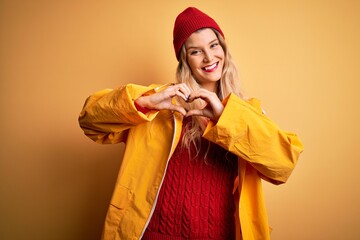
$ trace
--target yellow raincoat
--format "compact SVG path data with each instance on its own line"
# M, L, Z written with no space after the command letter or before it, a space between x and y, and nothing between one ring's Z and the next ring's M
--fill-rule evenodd
M145 114L136 110L133 101L149 90L159 90L153 86L147 87L130 84L114 90L108 89L95 93L87 99L79 118L79 122L86 135L96 142L101 143L117 143L124 142L126 146L117 181L108 211L103 232L103 239L140 239L147 226L155 207L159 190L166 171L168 162L179 141L182 125L182 114L166 110L162 111L151 111ZM270 239L269 227L264 202L261 182L261 178L278 185L286 182L294 167L303 148L302 143L296 135L282 131L268 118L262 113L258 99L252 99L245 102L234 94L230 94L223 102L224 110L217 123L209 122L203 135L206 139L219 145L238 156L239 176L234 184L234 191L237 201L236 225L237 229L237 239L250 240L265 240Z

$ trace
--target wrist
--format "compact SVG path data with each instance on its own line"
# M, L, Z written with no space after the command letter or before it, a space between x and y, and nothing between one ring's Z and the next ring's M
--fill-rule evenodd
M139 98L134 101L134 106L135 104L136 109L144 114L145 114L150 111L150 109L144 106L143 102L141 100L142 97Z

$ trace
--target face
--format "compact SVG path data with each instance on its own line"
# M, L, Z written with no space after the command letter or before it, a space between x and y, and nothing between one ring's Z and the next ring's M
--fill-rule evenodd
M186 54L186 58L191 70L193 76L200 86L210 91L217 92L217 84L221 77L224 63L224 52L222 48L216 35L212 29L207 28L196 32L192 33L185 43Z

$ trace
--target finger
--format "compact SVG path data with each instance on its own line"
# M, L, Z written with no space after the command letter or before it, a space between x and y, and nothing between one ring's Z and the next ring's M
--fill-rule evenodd
M185 117L196 116L204 116L204 113L202 109L191 109L193 110L189 110L186 114Z
M180 113L184 116L185 116L187 112L186 111L183 107L175 105L172 105L167 109L171 110L176 111Z
M202 108L204 109L192 109L187 112L185 116L187 117L194 116L199 116L206 117L212 119L214 118L214 116L211 111L207 108Z
M179 84L170 87L163 92L167 95L167 96L173 98L171 97L177 96L185 100L185 102L188 97L189 91L189 90Z
M215 104L221 101L216 97L218 96L212 96L206 93L199 93L195 94L191 93L191 94L187 100L187 102L191 103L192 102L196 100L196 99L200 99L204 101L209 104Z
M214 99L218 98L216 94L205 89L199 89L199 90L192 92L190 96L189 97L189 102L191 102L196 99L200 98L208 102L212 100L210 99Z
M179 83L180 86L180 90L185 94L183 95L189 96L191 92L190 88L184 83L180 84Z
M183 83L181 84L176 85L178 88L178 92L180 94L176 94L181 97L186 101L187 101L191 92L191 91L187 85Z

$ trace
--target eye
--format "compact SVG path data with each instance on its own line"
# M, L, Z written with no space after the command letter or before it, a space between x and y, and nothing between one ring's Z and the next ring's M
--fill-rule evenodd
M219 46L219 44L220 43L216 42L212 44L211 43L210 48L215 48Z
M198 55L202 52L199 50L193 50L189 53L192 55Z

